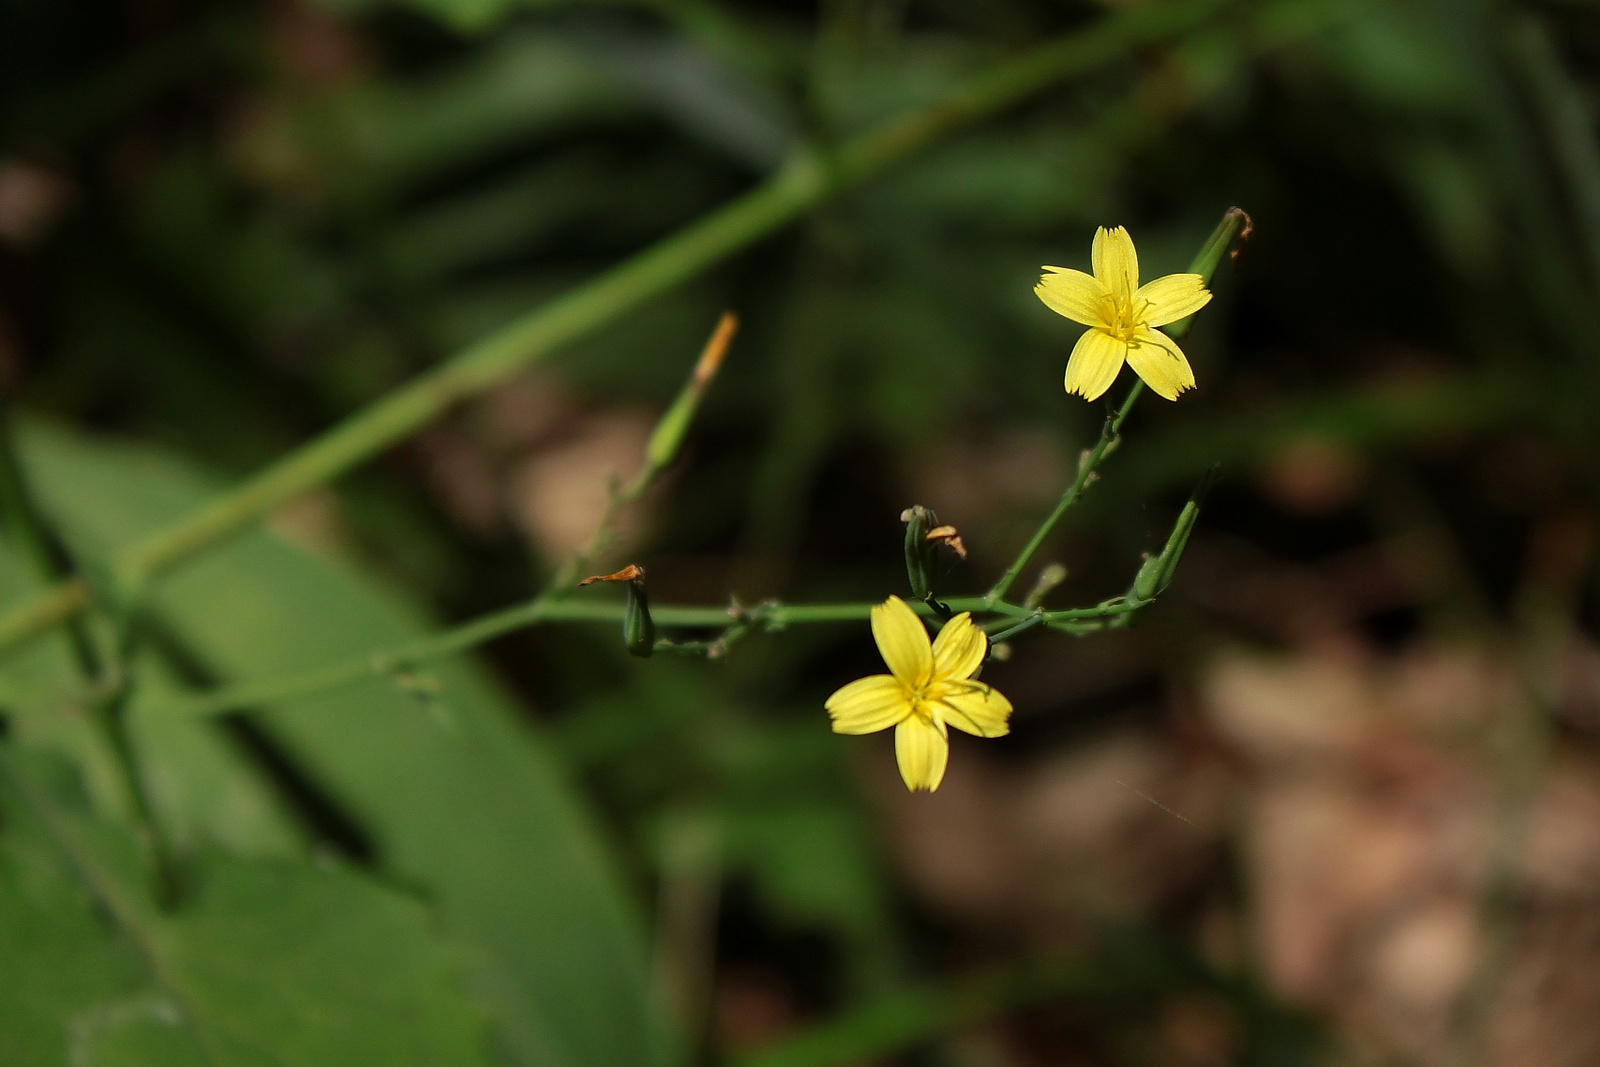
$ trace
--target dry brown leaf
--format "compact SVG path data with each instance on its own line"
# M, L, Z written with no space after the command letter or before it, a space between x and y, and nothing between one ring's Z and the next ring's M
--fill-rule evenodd
M580 581L578 585L582 587L598 582L626 582L645 579L645 572L643 568L635 564L631 564L609 575L592 575Z

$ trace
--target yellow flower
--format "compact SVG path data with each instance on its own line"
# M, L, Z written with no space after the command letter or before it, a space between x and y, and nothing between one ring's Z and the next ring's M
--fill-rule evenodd
M1012 704L992 687L971 679L987 654L988 638L965 611L947 622L931 645L922 622L900 597L892 596L870 610L874 638L891 674L865 677L840 688L825 702L836 733L865 734L896 726L896 751L900 771L909 790L936 790L944 775L948 755L947 724L983 738L1006 735Z
M1071 320L1089 326L1074 347L1065 374L1065 389L1092 401L1105 393L1126 361L1153 391L1170 401L1196 384L1185 354L1171 338L1154 329L1194 314L1212 298L1200 274L1169 274L1140 286L1136 248L1125 228L1098 228L1091 247L1093 274L1049 265L1034 291L1050 309Z

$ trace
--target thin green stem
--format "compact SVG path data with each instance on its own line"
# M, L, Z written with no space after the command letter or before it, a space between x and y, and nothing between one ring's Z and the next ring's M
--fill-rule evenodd
M182 876L175 852L156 811L141 766L135 741L128 723L128 704L132 694L131 681L125 666L119 666L111 686L96 694L91 703L91 716L101 729L123 777L138 834L148 852L154 875L154 899L161 908L169 909L177 905L182 891Z
M1048 629L1077 636L1104 631L1108 628L1108 621L1104 619L1090 621L1050 621L1045 624ZM1119 618L1125 619L1126 615Z
M710 659L719 659L726 655L734 644L750 630L750 623L738 623L727 628L714 639L705 641L678 641L664 638L655 641L654 651L678 654L703 656Z
M1097 444L1081 459L1077 477L1011 565L989 591L986 599L991 603L1003 599L1037 551L1094 478L1097 468L1120 440L1120 429L1145 387L1142 380L1136 380L1120 408L1107 415ZM1190 264L1190 271L1209 283L1222 260L1236 241L1248 236L1251 223L1248 214L1238 207L1227 210ZM1194 314L1166 326L1166 332L1177 339L1186 335L1194 320Z
M3 513L6 527L19 550L30 563L38 576L48 581L60 582L73 576L76 568L59 535L52 527L31 489L27 475L17 450L10 410L0 406L0 509ZM103 664L86 625L75 617L68 625L69 644L80 672L91 685L97 683L103 672Z
M353 415L235 489L115 557L113 572L136 595L148 582L252 524L277 505L341 475L415 432L453 405L677 285L786 224L827 197L890 166L940 138L1022 100L1062 79L1121 60L1143 45L1199 26L1225 4L1225 0L1181 0L1124 7L1088 28L997 66L931 107L850 142L828 161L803 153L752 192L464 350L434 370ZM0 650L73 616L87 601L86 591L69 582L19 605L0 620Z
M164 904L174 901L178 882L176 862L151 800L127 720L127 702L130 690L125 627L119 635L109 664L101 654L82 615L67 620L68 643L77 666L92 695L88 703L90 717L100 731L120 777L140 835L154 865L158 900ZM76 574L79 567L33 492L17 448L10 413L0 406L0 505L15 544L42 578L58 581Z
M1048 611L1040 613L1045 622L1050 623L1110 618L1135 612L1153 603L1153 599L1145 599L1129 596L1115 598L1089 608L1071 609Z
M640 500L673 461L704 396L719 370L738 328L738 319L730 312L724 312L706 343L678 396L658 421L647 446L642 466L626 484L614 485L600 520L590 540L567 560L551 577L544 590L546 596L559 596L577 582L581 573L607 552L616 540L616 524L625 509Z
M1043 522L1010 566L990 590L985 599L986 604L995 604L1004 598L1036 552L1048 538L1065 513L1073 506L1094 477L1096 469L1118 442L1120 429L1145 387L1142 380L1136 380L1121 406L1107 416L1096 445L1086 453L1080 462L1078 474L1048 517Z
M425 662L464 652L509 633L532 626L560 622L621 623L627 608L623 602L546 594L524 603L496 612L435 635L295 675L238 684L179 701L168 708L186 715L214 715L251 707L276 704L379 677L394 676ZM723 630L722 636L711 641L680 643L669 650L706 652L727 645L749 630L778 631L790 626L866 621L874 605L870 602L805 604L788 604L771 601L752 606L652 606L651 614L658 625L675 628ZM1092 607L1048 612L1032 611L1005 601L990 604L984 596L947 599L951 611L982 611L1066 630L1077 621L1112 618L1136 610L1147 603L1119 599ZM933 619L936 614L925 604L911 603L912 610Z
M1012 624L989 635L990 648L1016 635L1026 631L1047 621L1043 613L1037 613L1019 622Z
M1033 587L1023 601L1022 606L1028 610L1040 606L1044 598L1067 578L1068 570L1059 563L1052 563L1044 568L1036 578Z

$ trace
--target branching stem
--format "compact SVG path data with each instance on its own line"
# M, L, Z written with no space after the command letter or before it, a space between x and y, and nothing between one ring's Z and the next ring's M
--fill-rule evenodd
M884 125L825 156L804 152L755 189L641 253L533 311L362 410L174 524L117 554L112 568L128 600L136 599L151 581L250 526L281 503L340 476L406 438L456 404L681 283L782 227L830 196L888 168L939 139L1025 99L1064 78L1118 62L1143 45L1198 27L1224 6L1223 0L1177 0L1168 3L1127 6L1084 29L1000 64L925 109ZM90 599L81 581L72 580L39 594L0 617L0 649L9 648L74 616Z
M1099 440L1081 459L1077 475L1053 510L1036 531L1015 559L985 597L986 605L995 604L1004 598L1036 552L1048 538L1059 521L1076 502L1095 476L1096 469L1119 441L1119 431L1145 387L1143 380L1136 380L1121 406L1108 414L1103 424Z
M545 594L525 603L484 616L440 634L300 674L227 687L178 702L175 709L187 715L212 715L297 699L358 682L405 672L424 662L458 654L515 631L541 624L563 622L621 623L626 609L622 602ZM751 606L654 606L651 613L659 626L683 629L716 629L724 632L717 638L707 642L667 642L660 650L705 653L728 645L748 631L777 632L790 626L867 621L872 602L794 604L771 601ZM946 603L954 611L984 611L1025 621L1028 628L1040 623L1072 633L1077 623L1105 620L1136 611L1149 602L1117 598L1092 607L1047 612L1031 611L1008 601L989 604L985 597L950 598ZM918 603L909 605L922 616L936 617L928 606Z

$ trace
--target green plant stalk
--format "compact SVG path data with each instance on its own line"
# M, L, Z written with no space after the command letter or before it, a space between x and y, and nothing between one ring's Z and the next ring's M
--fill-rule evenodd
M625 626L642 599L642 581L636 579L625 602L578 599L569 595L578 573L610 544L613 522L621 507L643 494L674 456L677 446L660 454L649 453L628 487L615 491L591 541L562 566L540 594L526 603L489 614L433 636L290 677L242 684L201 695L181 703L181 711L193 715L214 714L289 700L375 677L398 677L423 661L463 652L517 629L549 622L623 621ZM753 627L772 632L792 625L858 621L869 618L873 603L812 604L790 605L769 601L750 607L663 606L647 610L652 626L651 637L630 643L630 649L719 656ZM912 601L912 610L941 620L958 611L987 612L998 617L983 624L1003 631L994 641L1042 624L1059 631L1082 634L1105 627L1153 602L1154 597L1134 593L1089 607L1047 611L1031 603L1019 605L986 597L951 598L947 603ZM682 412L676 403L660 420L680 443L716 367L705 373L706 355L729 338L726 316L709 342L684 390L696 399ZM1214 467L1178 518L1159 561L1166 578L1175 567ZM654 622L670 627L721 629L714 640L681 642L653 637Z
M676 457L701 402L718 372L737 329L737 318L730 312L724 312L675 400L659 419L645 450L645 458L638 471L624 486L613 486L600 520L590 540L555 571L545 586L544 595L559 596L579 581L579 576L611 547L615 539L615 526L623 511L641 498Z
M87 702L91 720L100 732L115 765L141 837L149 851L155 870L158 901L166 903L175 899L179 874L168 839L155 811L127 721L129 679L123 665L126 659L120 639L113 662L108 664L96 646L85 619L77 615L67 621L67 637L73 658L92 695ZM32 491L17 448L9 412L0 407L0 505L15 543L42 579L59 581L76 573L77 564Z
M1224 5L1225 0L1178 0L1124 7L1094 25L998 66L929 108L848 143L829 160L802 153L756 189L629 260L539 308L359 412L175 524L116 555L112 570L129 595L138 596L149 581L250 525L279 504L339 476L410 435L456 403L684 281L785 224L834 193L875 174L939 138L1021 100L1059 80L1122 59L1139 47L1198 26ZM0 618L0 651L74 616L90 599L80 582L68 582L29 600Z
M659 420L646 447L645 464L628 490L636 497L675 459L702 400L718 371L738 328L738 318L731 312L724 312L702 351L687 381L676 398Z
M621 623L628 610L626 602L569 598L547 593L527 602L489 614L439 634L291 676L237 684L167 704L168 710L187 715L213 715L292 700L375 678L396 675L426 661L461 653L517 630L549 623ZM732 629L739 623L770 632L791 626L866 621L870 616L873 602L802 604L765 603L749 608L674 605L652 606L651 617L662 627L696 629ZM1073 632L1073 623L1113 619L1136 611L1151 603L1118 597L1090 607L1048 611L1030 610L1010 602L989 603L986 597L951 598L944 603L953 611L986 611ZM919 602L908 605L927 618L939 618L933 608Z
M33 494L18 452L10 412L0 406L0 508L13 541L39 577L47 581L60 582L71 577L75 569L70 557ZM103 673L103 664L86 625L79 618L70 621L68 634L71 650L80 672L91 685L97 683Z
M1067 568L1058 563L1052 563L1043 568L1035 580L1034 586L1023 600L1022 607L1029 609L1039 607L1045 597L1065 580L1068 576Z
M128 723L128 705L131 694L131 679L118 667L119 678L111 689L97 693L90 702L91 717L102 731L120 772L131 803L137 835L148 850L153 872L153 898L163 910L177 906L182 890L182 875L172 844L156 811L141 766L135 741Z
M1116 446L1120 429L1145 387L1141 379L1136 381L1121 407L1107 417L1098 441L1081 462L1077 477L1018 556L989 591L987 598L991 603L1003 599L1033 556L1093 479L1098 466ZM1237 238L1249 233L1250 221L1247 213L1237 207L1229 208L1190 264L1189 272L1199 274L1208 285L1224 256ZM1187 334L1194 320L1194 315L1165 326L1165 331L1175 339Z
M242 683L181 701L175 710L188 715L216 714L290 700L376 677L398 677L424 661L460 653L519 629L550 622L626 622L636 605L632 596L623 602L581 599L569 595L573 574L607 542L617 503L643 492L663 467L648 458L627 490L617 494L589 545L566 564L540 595L525 603L494 612L439 634L289 677ZM668 627L722 630L714 640L681 642L652 638L651 650L720 656L751 628L773 632L790 626L867 620L874 605L869 602L790 605L771 600L751 607L661 606L648 610L652 621ZM952 598L942 605L913 600L911 609L926 617L941 619L956 611L985 612L997 616L983 625L1001 630L993 642L1042 624L1058 631L1080 634L1102 629L1153 603L1156 596L1140 596L1135 592L1088 607L1047 611L1032 605L990 600L989 596ZM1168 579L1197 516L1198 502L1210 480L1210 474L1179 516L1159 560Z
M1147 559L1137 574L1128 594L1128 599L1151 603L1167 588L1175 574L1194 526L1198 520L1201 506L1216 478L1220 465L1212 464L1182 509L1161 552Z
M1012 620L1006 619L991 621L988 625L999 625L1003 628L989 634L988 638L991 649L996 645L1032 628L1046 621L1043 613L1039 612L1021 621L1005 625Z
M1243 240L1248 238L1252 225L1249 215L1239 207L1232 207L1225 212L1222 218L1190 264L1189 273L1199 274L1206 284L1210 283L1223 258L1229 251L1236 239ZM1162 328L1169 336L1180 339L1188 333L1196 317L1193 313Z
M1078 474L1056 505L1015 559L990 590L985 599L989 604L997 603L1003 599L1036 552L1048 538L1059 521L1076 502L1095 476L1096 469L1118 442L1120 429L1145 387L1143 380L1137 380L1120 407L1106 417L1098 441L1080 462Z

